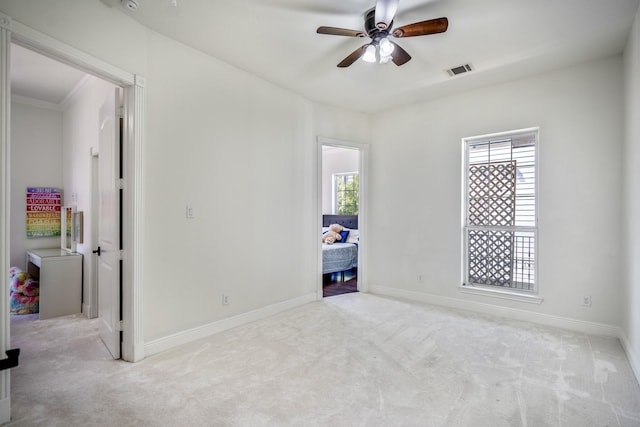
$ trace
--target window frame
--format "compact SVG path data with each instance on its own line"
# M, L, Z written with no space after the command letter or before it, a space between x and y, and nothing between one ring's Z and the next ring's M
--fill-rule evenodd
M357 194L358 206L358 213L360 209L360 199L359 195L360 187L360 175L358 171L354 171L352 172L342 172L332 173L332 208L333 214L338 214L338 191L336 179L337 177L354 176L358 176L358 189Z
M461 284L459 288L462 292L495 297L499 298L540 304L543 300L540 294L540 280L539 228L538 224L539 212L539 181L540 134L538 126L522 129L462 138L462 164L461 203L462 207L461 216L461 242L462 246L461 273ZM514 138L525 135L533 135L535 148L534 157L534 226L513 226L499 227L470 225L468 221L469 201L468 195L469 187L469 146L481 142L499 141L501 139ZM533 269L534 279L534 290L469 283L469 251L468 230L490 230L498 228L504 230L533 232L534 238L534 265Z

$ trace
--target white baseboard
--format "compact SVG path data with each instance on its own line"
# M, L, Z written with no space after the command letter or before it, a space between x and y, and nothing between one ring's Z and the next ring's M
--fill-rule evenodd
M640 383L640 359L631 346L625 333L621 331L620 340L625 351L628 359L637 381Z
M83 303L82 306L82 312L86 317L90 319L92 318L91 307L90 305Z
M371 293L453 308L472 311L545 325L552 326L595 335L600 335L621 338L622 331L620 327L599 323L586 321L517 309L473 301L452 298L382 286L373 285L369 287Z
M251 322L262 319L317 300L317 293L311 293L300 297L274 304L245 313L234 316L161 338L145 343L144 350L145 357L218 333Z
M8 398L2 399L0 401L0 424L8 423L11 419L11 401L10 397L6 397Z
M144 359L145 355L144 351L145 351L145 343L134 343L128 348L123 344L121 347L121 356L122 360L133 363L138 362Z

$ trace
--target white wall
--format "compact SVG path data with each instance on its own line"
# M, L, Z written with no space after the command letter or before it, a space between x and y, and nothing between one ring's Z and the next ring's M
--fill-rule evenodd
M323 150L322 169L322 214L333 214L333 186L332 178L334 174L358 172L360 156L359 150L333 147L329 147Z
M368 143L371 139L371 132L370 119L369 115L335 107L313 103L313 134L322 137L344 141L358 143Z
M63 158L63 177L65 192L64 197L66 205L76 205L77 211L83 212L83 243L77 243L77 252L83 253L83 311L90 317L96 317L97 293L94 288L95 260L91 250L97 246L97 242L93 242L91 232L93 223L92 196L92 165L91 148L97 151L99 135L99 109L108 97L114 97L115 85L87 75L87 78L66 104L63 116L63 150L65 154Z
M147 110L148 122L145 152L145 208L146 212L144 257L145 267L144 309L146 339L151 340L207 323L315 292L314 259L312 251L300 251L310 247L310 235L304 231L312 217L309 182L305 177L311 165L313 142L308 125L311 103L203 54L158 35L149 34L149 62ZM193 206L195 219L185 219L185 205ZM223 293L229 295L229 306L221 305Z
M159 35L150 34L148 55L147 142L145 149L145 203L148 220L145 224L145 281L144 304L146 341L153 340L197 326L307 295L315 294L317 235L313 228L317 208L314 193L316 185L316 134L347 140L363 141L366 116L313 104L295 95ZM193 206L195 219L185 219L185 205ZM229 306L221 305L223 293L229 296Z
M624 189L624 196L625 206L623 226L624 245L623 249L624 263L624 282L623 303L624 317L623 325L626 349L637 377L640 379L640 309L640 242L640 224L638 220L640 216L640 8L636 15L635 22L625 52L625 106Z
M10 260L11 265L25 269L25 258L27 249L53 247L60 247L60 237L36 238L26 239L26 187L37 186L63 188L62 167L62 112L55 109L39 107L13 101L11 107L12 111L11 124L11 230Z
M319 208L314 194L317 184L316 135L356 142L367 142L369 120L366 116L312 103L212 58L146 29L115 9L108 8L99 1L81 2L66 0L53 2L0 0L0 10L20 22L129 72L141 74L146 80L145 140L142 149L145 222L141 224L144 240L142 271L144 339L147 343L278 303L316 294L317 232L314 227ZM185 219L186 204L194 207L195 219ZM229 306L221 306L222 293L229 295Z
M622 61L617 57L440 99L407 108L385 112L383 121L373 117L374 139L371 152L369 279L371 285L415 292L420 295L491 304L616 326L621 324L621 252L620 247L622 116ZM539 285L544 301L540 306L460 293L461 275L461 137L540 126L539 165ZM581 295L592 295L592 308L580 307ZM424 276L419 284L418 275Z
M620 223L623 104L621 58L608 59L384 113L384 127L375 117L315 104L150 31L100 2L0 0L0 10L21 22L125 70L145 76L147 99L144 151L144 257L143 262L144 340L148 342L284 301L315 293L317 236L313 219L320 209L313 197L317 177L316 136L371 144L369 206L369 283L457 300L479 302L611 325L622 325ZM461 137L540 125L540 289L545 302L537 306L460 294L461 236L460 219ZM628 315L630 341L639 343L637 318ZM584 308L579 305L582 294L592 295L593 307ZM185 219L185 205L194 206L195 219ZM221 306L222 293L229 294L230 305ZM627 288L637 303L638 286Z

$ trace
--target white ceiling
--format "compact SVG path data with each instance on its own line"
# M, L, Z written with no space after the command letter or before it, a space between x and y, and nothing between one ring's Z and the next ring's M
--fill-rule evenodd
M444 16L450 21L447 33L395 40L414 58L399 68L392 63L380 65L357 61L348 68L337 68L335 64L369 40L316 34L316 28L323 25L359 30L363 29L363 13L375 5L375 0L245 0L223 1L201 0L136 0L140 7L134 12L122 7L119 0L100 0L105 7L114 7L148 27L311 100L365 112L375 112L549 70L622 53L640 0L401 0L393 27ZM444 70L470 62L475 71L451 78Z
M57 105L62 104L65 100L82 81L87 75L83 72L42 55L14 44L11 48L11 82L12 94Z

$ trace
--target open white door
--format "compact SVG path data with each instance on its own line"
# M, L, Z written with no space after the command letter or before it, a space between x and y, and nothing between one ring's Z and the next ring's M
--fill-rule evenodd
M115 93L107 99L101 107L99 113L100 126L99 135L99 209L98 240L98 300L99 334L112 355L116 359L120 358L120 322L121 318L120 297L120 204L119 190L120 166L119 121L116 117L116 108L118 97L118 88Z

